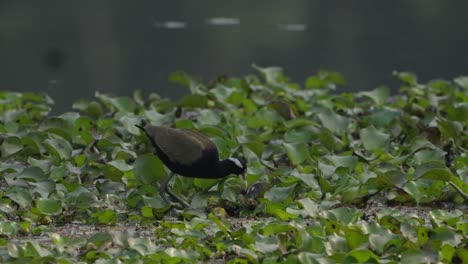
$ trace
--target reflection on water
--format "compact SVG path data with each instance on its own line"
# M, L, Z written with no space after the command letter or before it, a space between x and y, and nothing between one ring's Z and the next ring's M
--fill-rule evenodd
M175 29L181 29L186 28L186 22L180 21L154 21L153 24L153 26L158 28Z
M303 24L279 24L278 28L280 29L278 30L293 31L306 31L307 27L307 25Z
M305 78L323 68L343 73L347 85L339 90L369 90L383 84L397 90L398 84L391 75L393 70L417 72L421 83L433 78L450 78L468 74L468 37L466 33L468 1L348 1L338 4L326 0L277 1L214 1L210 3L195 1L33 1L28 4L13 0L0 1L0 90L35 91L47 91L55 100L58 111L68 110L73 101L81 97L93 97L96 91L121 95L131 95L135 89L141 89L146 94L153 92L176 99L188 92L185 88L168 83L167 78L172 71L182 70L208 81L221 75L240 76L255 72L251 65L282 67L291 79L301 84Z
M238 18L220 17L211 17L213 18L208 18L205 20L207 24L212 25L220 26L231 25L236 25L240 24L240 19Z

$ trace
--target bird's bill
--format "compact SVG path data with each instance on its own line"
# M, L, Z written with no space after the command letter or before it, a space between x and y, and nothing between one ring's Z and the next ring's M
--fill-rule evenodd
M240 175L244 182L246 181L246 171L244 171L244 172L240 174Z

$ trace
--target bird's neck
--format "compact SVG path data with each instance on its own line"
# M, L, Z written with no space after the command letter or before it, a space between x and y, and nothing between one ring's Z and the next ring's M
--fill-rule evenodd
M225 159L225 160L220 161L217 165L215 172L214 178L224 178L231 174L232 174L232 163L229 159Z

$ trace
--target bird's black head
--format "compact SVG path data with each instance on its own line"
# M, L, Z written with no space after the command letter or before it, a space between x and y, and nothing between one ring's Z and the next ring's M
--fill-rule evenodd
M241 175L245 180L245 176L246 168L247 168L245 160L243 158L235 157L231 157L229 158L224 160L220 162L220 164L219 169L222 170L217 173L220 173L219 178L228 176L228 175L232 174L237 175Z

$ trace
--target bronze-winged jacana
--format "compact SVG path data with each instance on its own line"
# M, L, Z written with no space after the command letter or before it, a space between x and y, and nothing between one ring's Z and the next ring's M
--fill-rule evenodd
M185 177L198 178L217 179L224 178L232 174L244 176L246 165L244 161L240 159L231 157L220 161L218 151L216 145L207 137L201 133L186 129L173 128L146 124L144 127L137 125L147 136L156 150L155 155L168 167L171 172L167 178L161 185L159 191L161 196L165 202L170 203L165 196L164 192L168 193L171 197L185 207L189 207L187 203L170 191L167 185L175 173Z

